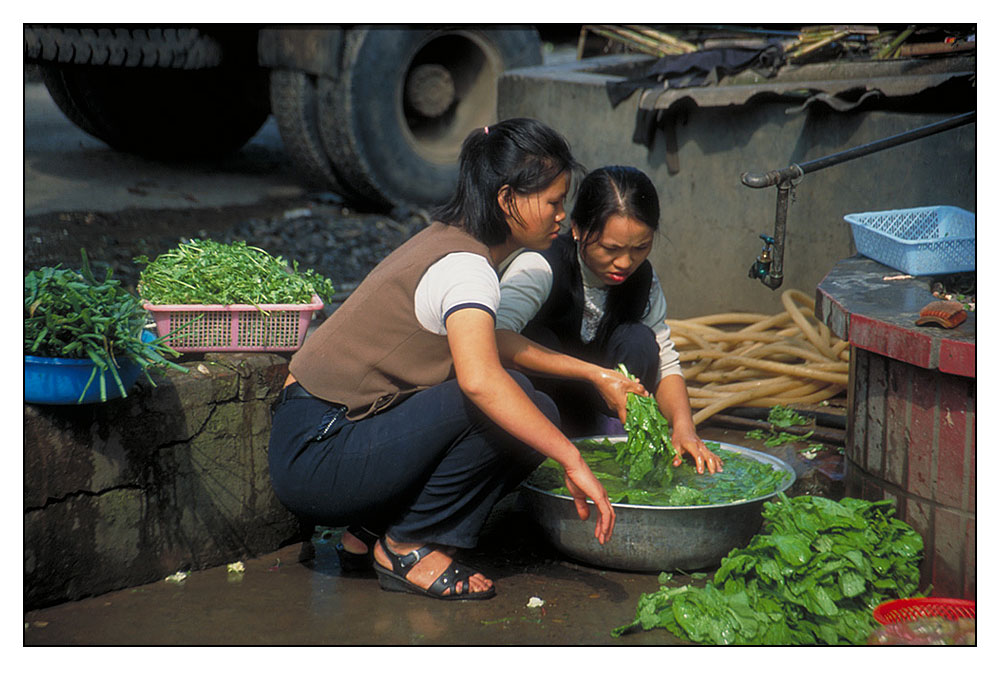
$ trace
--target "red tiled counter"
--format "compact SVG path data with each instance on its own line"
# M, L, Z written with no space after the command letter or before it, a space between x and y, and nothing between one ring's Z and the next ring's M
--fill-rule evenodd
M870 500L889 499L896 503L897 515L915 528L925 541L925 559L921 566L922 586L933 584L932 595L976 599L975 535L975 421L976 399L975 363L976 319L973 311L961 326L949 330L934 326L917 326L914 322L923 306L934 300L927 277L887 280L900 272L859 255L839 261L816 289L816 314L838 337L851 343L847 447L846 494Z

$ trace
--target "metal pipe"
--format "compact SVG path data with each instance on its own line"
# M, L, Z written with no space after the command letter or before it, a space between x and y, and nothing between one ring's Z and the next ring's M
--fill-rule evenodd
M793 185L806 174L919 139L973 122L977 113L973 111L850 149L810 161L763 173L743 172L740 177L744 185L752 188L777 187L777 199L773 239L762 235L766 242L765 247L750 271L750 278L757 278L765 285L773 290L778 288L783 282L783 256L789 196Z
M785 235L789 196L791 189L791 181L783 181L777 188L777 196L774 231L774 241L771 246L773 250L769 272L760 281L774 291L783 283L783 256Z
M740 177L744 185L753 188L760 188L778 185L783 181L797 179L806 174L925 137L970 123L975 121L976 112L972 111L915 129L813 160L766 172L743 172Z
M879 140L821 158L798 164L804 174L806 174L856 158L887 149L970 123L974 121L977 112L973 111Z

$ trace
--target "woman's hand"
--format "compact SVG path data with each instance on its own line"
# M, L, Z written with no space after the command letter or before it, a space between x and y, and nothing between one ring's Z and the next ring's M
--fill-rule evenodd
M590 511L587 501L588 496L595 504L598 511L598 517L595 528L595 536L601 545L609 540L612 534L616 516L609 499L603 486L594 475L588 466L578 454L577 460L568 465L564 465L565 475L565 483L574 500L578 515L582 521L589 518Z
M684 453L691 455L695 462L697 473L702 474L707 466L710 474L722 471L723 464L720 458L706 447L693 430L687 431L679 431L675 430L672 434L671 440L678 453L673 462L674 467L681 465Z
M631 392L643 396L649 395L645 388L640 382L632 380L616 370L600 368L593 379L593 383L607 405L618 414L619 419L623 425L626 421L627 409L627 394Z

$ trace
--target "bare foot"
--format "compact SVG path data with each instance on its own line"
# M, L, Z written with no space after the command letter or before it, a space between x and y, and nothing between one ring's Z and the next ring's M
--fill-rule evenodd
M406 575L406 579L419 587L426 589L448 568L452 561L451 557L442 551L436 550L420 560L409 571ZM493 581L478 572L469 577L470 593L476 593L488 591L493 585ZM385 540L390 550L396 554L405 555L423 546L423 543L397 543L386 536ZM386 568L391 569L393 565L379 544L375 544L374 557L377 563ZM459 582L456 586L447 590L444 595L464 592L463 583Z

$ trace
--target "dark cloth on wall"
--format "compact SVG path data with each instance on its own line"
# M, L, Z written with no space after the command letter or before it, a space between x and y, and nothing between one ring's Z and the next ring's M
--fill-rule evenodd
M733 75L752 67L768 76L773 76L783 60L779 45L770 45L764 49L732 48L706 49L686 54L663 56L648 68L641 77L619 81L609 81L605 86L613 107L618 105L637 89L666 88L663 83L674 89L701 86L718 82L722 76Z
M750 68L767 77L773 77L784 62L783 49L776 43L762 49L732 48L707 49L685 54L662 57L649 67L641 77L620 81L607 81L606 88L611 103L614 108L638 89L676 89L705 86L716 83L724 76L736 74ZM648 147L652 145L655 132L665 110L638 108L632 141Z

